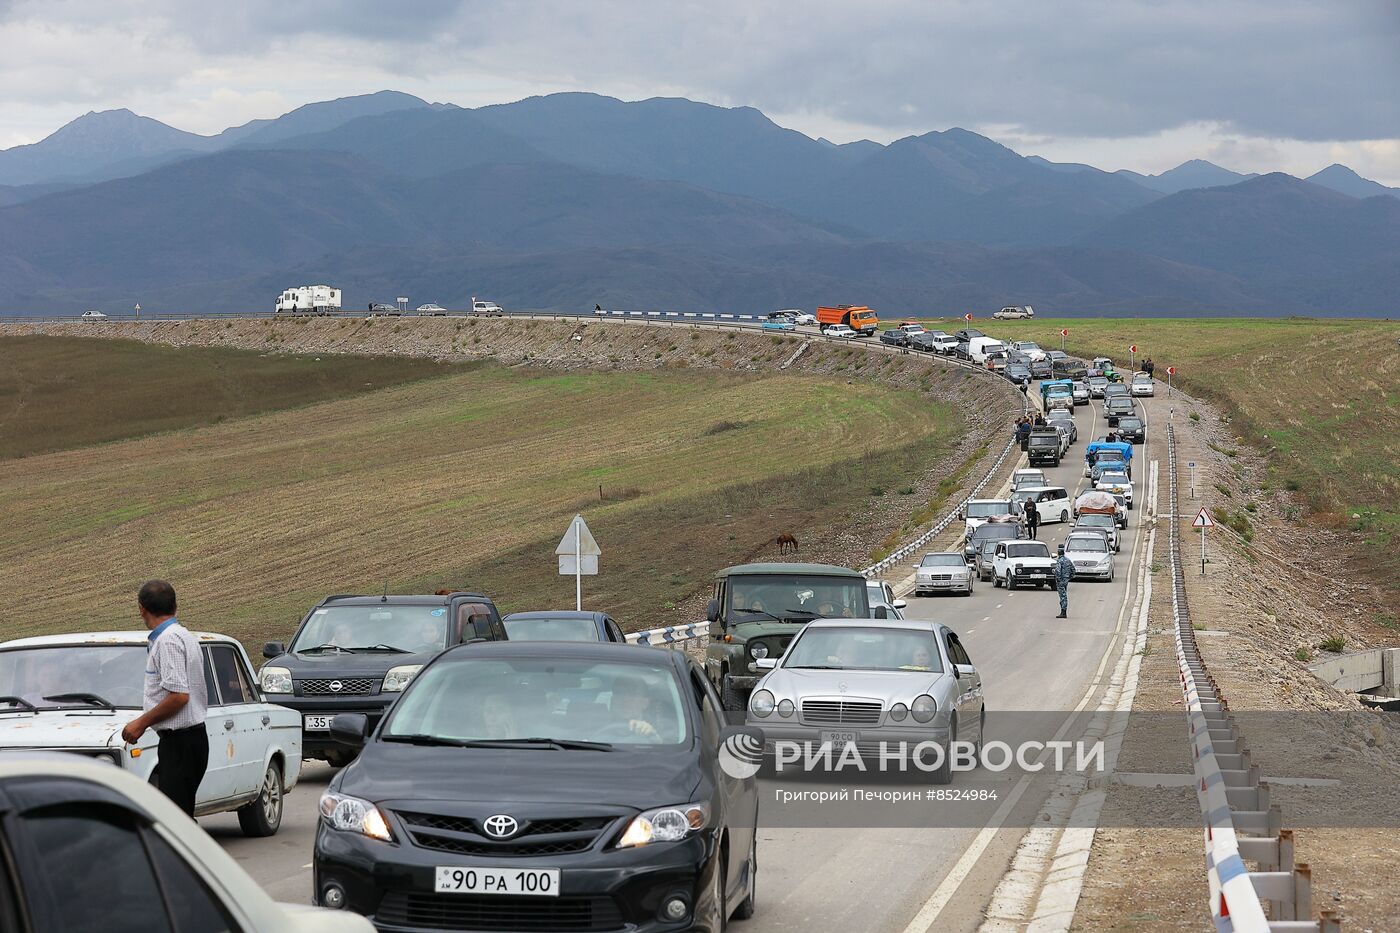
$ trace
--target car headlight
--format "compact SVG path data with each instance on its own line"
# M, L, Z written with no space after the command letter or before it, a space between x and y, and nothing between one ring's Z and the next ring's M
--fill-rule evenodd
M424 665L404 665L390 669L385 676L381 692L402 692Z
M760 690L754 692L750 700L750 711L759 717L767 717L775 710L775 697L769 690Z
M785 699L778 704L777 709L778 714L784 718L788 718L792 716L795 710L793 702L789 699Z
M272 694L289 694L293 692L293 685L290 670L282 667L264 667L260 672L259 678L261 690L265 693Z
M759 659L766 658L769 653L768 646L762 642L754 642L749 645L748 652L752 658Z
M638 814L629 824L617 843L618 848L636 847L658 842L669 842L681 840L706 826L709 818L709 806L703 803L693 803L686 805L658 808Z
M382 812L373 804L359 798L326 791L320 798L320 810L322 818L333 828L341 831L358 833L382 841L393 841L393 837Z
M892 720L896 722L902 722L908 715L909 711L907 706L902 703L896 703L890 708L889 715Z
M929 695L920 695L911 705L911 711L915 720L921 723L927 723L933 719L937 711L936 701Z

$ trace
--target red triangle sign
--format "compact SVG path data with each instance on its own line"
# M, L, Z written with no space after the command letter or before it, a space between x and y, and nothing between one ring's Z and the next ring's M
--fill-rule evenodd
M1203 506L1193 521L1191 526L1203 528L1213 527L1215 524Z

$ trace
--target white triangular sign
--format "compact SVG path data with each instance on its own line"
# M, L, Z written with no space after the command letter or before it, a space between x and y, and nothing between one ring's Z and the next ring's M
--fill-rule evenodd
M1208 514L1205 508L1202 507L1193 521L1193 527L1197 527L1206 528L1211 527L1215 524Z
M580 555L589 556L601 556L601 551L592 534L581 515L576 515L566 531L555 551L556 555L566 555L573 556L576 550L575 525L578 529L577 551Z

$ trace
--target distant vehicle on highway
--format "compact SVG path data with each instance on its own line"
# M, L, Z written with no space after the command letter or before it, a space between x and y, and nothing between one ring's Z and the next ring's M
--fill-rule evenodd
M796 329L796 324L792 321L788 319L770 319L763 322L761 326L763 330L781 332L792 331Z
M274 313L311 314L328 314L340 311L342 306L342 289L323 284L292 287L284 291L275 302Z
M908 346L912 349L923 352L934 353L939 352L936 338L931 334L927 332L910 335L908 339Z
M434 303L427 303L417 307L415 312L421 315L443 315L447 313L447 309Z
M485 929L500 930L722 930L730 917L749 918L755 909L758 794L755 780L721 768L721 748L763 748L762 731L727 725L714 693L686 653L631 645L507 642L455 646L436 657L404 692L375 732L363 714L338 714L331 728L348 749L359 745L357 761L333 777L322 798L313 854L314 900L319 904L340 901L347 912L372 915L381 930Z
M1034 317L1034 309L1030 306L1008 306L1001 309L993 314L994 318L1002 320L1011 319L1028 319Z
M1039 469L1027 469L1023 468L1012 471L1012 489L1016 490L1024 486L1038 486L1042 487L1048 485L1046 477L1043 471Z
M1131 387L1131 394L1135 396L1153 396L1155 392L1153 379L1151 375L1141 372L1133 375Z
M1084 379L1087 375L1088 370L1083 361L1068 357L1063 357L1052 360L1052 374L1054 378L1065 378L1076 380ZM1059 351L1049 351L1053 353Z
M492 301L472 297L471 302L471 309L473 314L492 316L497 316L504 313L500 305Z
M1092 395L1091 391L1086 380L1072 380L1072 396L1075 406L1089 403L1091 399Z
M969 533L973 531L979 526L989 521L1008 520L1012 515L1011 503L1009 499L972 499L959 509L959 517L965 521L965 532Z
M398 305L384 303L370 303L368 307L369 312L373 314L397 315L401 314Z
M1077 579L1085 577L1102 579L1111 583L1115 576L1113 554L1105 535L1101 533L1090 534L1075 532L1068 536L1065 543L1066 555L1074 565L1074 577Z
M862 336L872 336L877 332L879 323L878 316L875 311L865 306L840 305L833 307L818 307L815 316L818 323L824 331L829 331L835 327L845 326Z
M836 324L822 328L822 333L829 337L848 339L860 337L862 335L850 327L843 324Z
M862 756L878 762L882 749L891 755L932 740L947 749L953 740L969 741L981 749L985 720L981 678L955 633L939 623L902 620L823 620L813 622L795 639L782 659L765 659L760 666L768 670L751 697L746 723L762 728L766 741L833 745L835 759L850 744ZM935 784L946 784L952 779L951 754L944 754L941 767L928 774Z
M1116 426L1120 418L1124 416L1130 416L1136 413L1136 407L1131 397L1120 397L1110 396L1105 399L1104 414L1110 427Z
M970 342L973 338L986 337L984 333L974 328L964 328L954 332L953 336L957 338L960 342Z
M1003 372L1004 376L1014 384L1021 386L1028 386L1032 380L1031 370L1028 365L1021 363L1008 363Z
M1077 427L1071 411L1067 409L1057 408L1047 413L1047 421L1052 426L1063 425L1068 437L1068 446L1078 441Z
M978 580L988 582L992 580L996 545L1007 539L999 538L991 540L981 540L976 543L975 551L970 564L970 569ZM1019 536L1015 539L1019 540Z
M1116 383L1110 379L1109 383L1104 387L1103 397L1106 399L1116 397L1120 397L1127 398L1131 397L1131 392L1130 387L1120 382Z
M798 563L756 563L725 568L716 575L716 595L707 602L706 613L711 638L706 648L705 675L718 690L726 711L744 710L748 694L760 676L755 661L783 654L792 638L812 619L827 617L870 618L871 612L866 577L853 570L829 565Z
M974 529L965 537L964 548L964 559L970 563L975 559L979 547L986 541L1015 539L1025 537L1026 533L1024 525L1021 521L1014 520L1015 516L1011 516L1011 520L984 523Z
M995 545L993 561L993 587L1005 586L1009 590L1014 590L1020 585L1027 584L1031 586L1043 585L1054 589L1054 559L1044 541L1015 541L1011 542L999 542Z
M1031 362L1030 367L1033 378L1038 379L1048 379L1053 377L1053 364L1047 357L1040 360L1035 360Z
M1091 398L1100 398L1104 397L1106 389L1109 384L1108 378L1100 373L1090 374L1085 381L1087 385Z
M373 933L374 928L366 918L300 905L275 903L238 862L155 787L123 769L75 756L13 752L0 757L0 800L5 800L5 823L0 832L7 853L21 853L4 867L7 931L139 930L236 931L271 933ZM74 855L81 846L90 846L89 855Z
M142 688L149 644L147 631L46 635L0 643L0 710L0 749L63 750L108 763L148 782L160 765L158 735L148 729L133 747L122 742L121 729L143 709ZM294 712L260 698L246 653L237 640L223 635L195 633L204 654L208 711L206 726L212 755L196 798L197 816L237 810L241 830L248 836L273 836L281 824L284 793L297 784L302 764L301 718Z
M1018 351L1025 354L1029 358L1031 362L1043 361L1048 359L1046 352L1036 343L1032 341L1016 341L1010 345Z
M627 642L620 626L613 618L602 612L557 610L553 611L535 611L511 613L502 620L508 639L512 641Z
M1065 360L1070 358L1066 352L1060 350L1052 349L1046 351L1047 358L1049 358L1053 363L1061 360Z
M1133 484L1125 472L1112 470L1105 470L1098 477L1094 483L1094 489L1116 495L1123 495L1127 509L1133 509Z
M896 597L893 586L888 582L881 580L867 580L868 597L872 606L879 604L898 610L904 610L907 604L905 600ZM877 617L879 613L871 613Z
M1022 511L1034 506L1037 510L1042 524L1068 522L1071 516L1072 507L1067 489L1062 486L1046 486L1035 487L1028 486L1018 489L1013 495L1021 504Z
M1143 419L1137 415L1123 415L1119 417L1116 428L1119 439L1135 444L1143 443L1145 439L1145 425Z
M989 354L996 351L1004 351L1006 347L1001 341L994 338L985 337L974 337L969 340L968 353L972 361L984 365L988 360Z
M944 355L949 355L957 348L959 341L955 336L939 331L935 331L930 334L932 341L932 351Z
M1115 516L1107 514L1081 512L1077 519L1071 536L1082 528L1105 530L1109 536L1109 544L1114 552L1119 552L1121 545L1117 521Z
M1045 465L1058 467L1066 445L1057 429L1048 426L1032 429L1027 441L1027 451L1028 461L1032 466Z
M108 319L108 316L102 312L94 309L90 309L85 311L80 315L80 319L84 321L93 322L104 321Z
M915 572L914 596L925 596L937 592L960 592L966 595L972 595L974 586L974 575L961 554L957 552L933 552L923 555L919 563L912 566Z
M288 644L267 642L262 653L268 660L260 672L260 687L271 700L301 713L305 756L323 759L337 767L348 764L353 753L329 734L332 717L343 712L361 713L374 726L427 662L446 647L471 640L504 640L508 637L495 604L484 594L465 592L438 595L338 595L325 598L307 613Z
M798 326L811 325L818 324L815 315L800 309L784 309L772 312L768 315L768 319L783 318L790 320Z
M899 347L904 347L909 345L909 334L899 329L889 329L881 332L879 338L881 343L892 346Z
M914 320L904 320L899 323L896 328L911 336L918 334L922 334L927 331L922 324Z

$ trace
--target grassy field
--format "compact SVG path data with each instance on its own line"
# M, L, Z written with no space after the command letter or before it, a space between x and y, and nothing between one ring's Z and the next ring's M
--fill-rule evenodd
M1162 379L1169 364L1178 368L1173 383L1222 407L1230 415L1233 433L1271 455L1269 483L1305 494L1313 520L1362 532L1367 543L1365 566L1393 587L1400 578L1400 345L1400 324L1380 321L1305 319L1192 319L1130 320L1065 319L1015 322L976 322L979 329L998 337L1035 340L1046 348L1059 348L1061 327L1070 331L1065 350L1079 356L1107 355L1127 367L1130 345L1138 346L1138 362L1150 354Z
M142 342L34 336L0 338L0 460L224 421L248 415L338 398L451 372L462 368L425 359L276 355L229 349L178 348Z
M11 609L1 633L7 637L65 626L84 629L134 625L133 592L143 578L162 575L177 583L188 623L236 634L250 644L287 635L309 605L326 593L472 586L496 595L504 609L572 606L572 580L557 576L553 548L574 512L583 511L603 549L602 576L584 581L586 601L639 628L680 621L674 604L707 589L714 569L747 557L778 532L795 532L811 554L814 534L866 522L872 497L921 473L951 446L962 420L924 397L841 380L664 370L643 374L564 374L488 367L226 423L11 460L1 490L0 597ZM161 400L152 397L129 421L154 424ZM56 437L72 437L59 412L51 429Z

